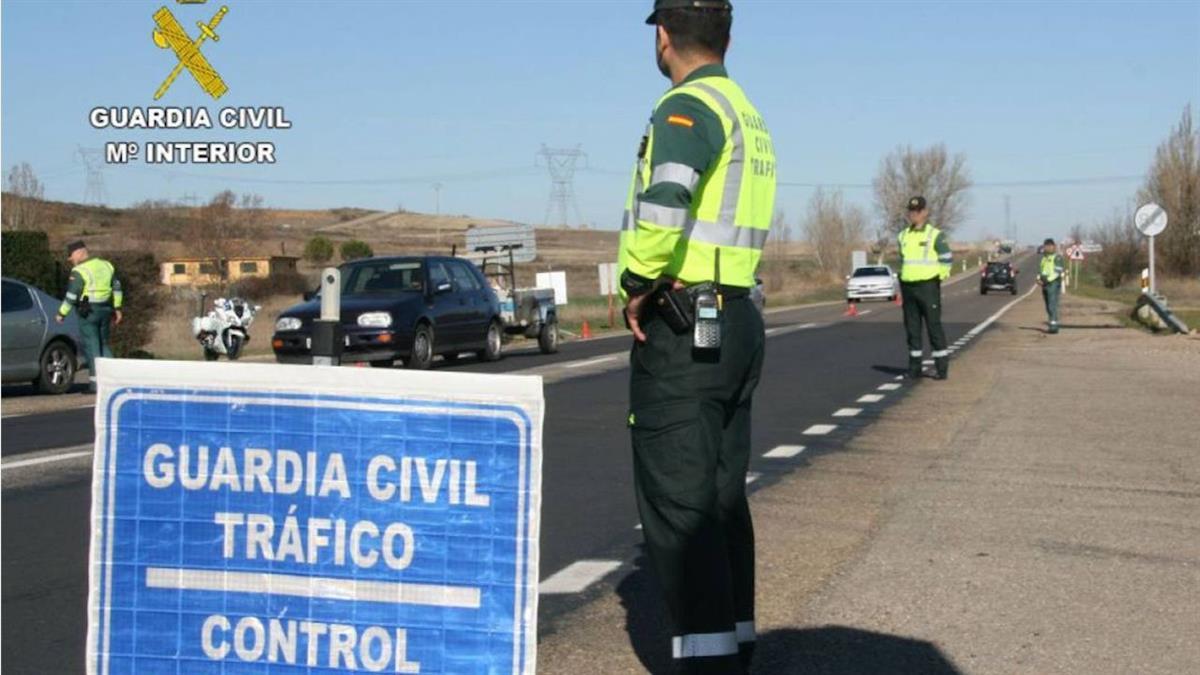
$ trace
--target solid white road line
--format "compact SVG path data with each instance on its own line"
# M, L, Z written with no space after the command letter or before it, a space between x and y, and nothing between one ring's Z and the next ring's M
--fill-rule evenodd
M19 460L12 460L0 462L0 471L65 461L93 455L94 445L88 444L77 446L55 449L53 453L32 458Z
M582 560L573 563L539 583L539 594L565 594L581 592L600 579L620 567L621 561L605 560Z
M765 458L780 459L792 458L804 451L805 446L799 445L781 445L774 448L763 455Z
M814 328L819 325L815 323L806 323L792 326L779 326L768 329L764 332L768 336L777 336Z
M816 424L811 426L802 433L805 435L826 435L836 429L837 425L821 424Z
M900 389L901 385L893 383L885 383L876 388L877 390L884 391L894 391Z
M611 355L603 356L585 360L570 362L562 365L563 368L571 369L590 366L613 361L619 358L619 354L613 354Z
M837 417L852 417L856 416L862 412L862 408L842 408L834 412L832 416Z
M860 397L856 402L861 403L875 403L881 401L885 396L878 394L867 394Z

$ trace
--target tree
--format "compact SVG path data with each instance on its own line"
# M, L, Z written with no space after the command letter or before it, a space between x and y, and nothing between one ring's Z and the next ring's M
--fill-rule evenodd
M881 160L879 171L873 183L876 209L882 221L877 235L879 239L894 240L896 234L907 225L906 215L907 201L914 196L924 196L928 204L931 222L944 231L951 232L966 219L967 192L972 185L964 154L950 156L944 144L937 144L923 150L915 149L910 146L900 146Z
M1091 232L1091 238L1102 246L1102 250L1093 256L1090 263L1100 274L1103 285L1108 288L1116 288L1127 280L1136 276L1144 261L1140 236L1133 225L1133 214L1127 208L1116 211L1106 220L1097 225Z
M856 249L863 248L866 230L866 217L859 207L844 204L840 190L828 193L818 188L809 201L808 211L803 225L806 237L813 248L819 267L823 270L839 277L849 273L851 262L851 252Z
M263 218L262 199L259 195L244 194L240 197L228 189L216 194L208 204L200 208L198 218L192 219L186 229L187 240L192 251L217 271L219 280L223 283L227 274L228 259L242 251L244 240L261 241L261 231Z
M36 228L41 214L44 189L30 165L24 162L18 165L13 165L7 176L7 191L13 196L3 205L3 216L4 224L10 231Z
M369 244L360 240L350 240L343 243L340 248L340 252L342 260L348 262L353 260L372 257L375 254Z
M307 242L303 252L303 258L311 263L322 264L327 262L334 256L334 245L330 240L322 236L318 235L313 237Z
M1189 104L1184 110L1179 124L1158 148L1144 185L1138 194L1138 203L1156 202L1168 213L1168 227L1156 240L1157 263L1165 273L1186 276L1200 275L1200 134L1193 129L1192 110Z

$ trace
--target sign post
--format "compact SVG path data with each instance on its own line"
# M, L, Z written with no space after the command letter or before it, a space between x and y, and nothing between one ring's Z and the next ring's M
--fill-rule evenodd
M340 358L344 345L344 337L341 323L340 308L341 282L339 269L326 267L321 274L321 292L320 317L313 325L312 348L313 365L324 366L340 366Z
M607 295L608 303L608 326L611 330L615 325L615 314L614 295L617 291L617 263L600 263L598 266L599 282L601 295Z
M1077 290L1078 284L1080 265L1085 258L1082 246L1078 243L1074 243L1066 251L1068 257L1072 265L1071 278L1073 285Z
M91 530L87 673L94 674L181 672L306 674L316 672L470 673L535 673L543 396L541 378L315 368L259 364L210 364L100 359Z
M1144 236L1148 237L1149 257L1149 288L1151 296L1156 294L1155 238L1159 234L1164 231L1168 221L1168 215L1162 207L1155 203L1151 202L1140 207L1135 214L1135 226Z

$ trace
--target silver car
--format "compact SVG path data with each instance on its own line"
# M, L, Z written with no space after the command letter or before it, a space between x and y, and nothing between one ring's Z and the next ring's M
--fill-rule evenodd
M846 295L847 301L854 302L867 299L894 300L899 292L899 285L897 277L888 265L869 265L854 269L851 275L846 278Z
M73 312L61 325L54 321L60 302L44 292L23 282L3 277L0 310L2 317L2 335L0 353L3 384L32 383L42 392L49 394L64 394L71 388L80 363L78 359L80 341L77 321Z

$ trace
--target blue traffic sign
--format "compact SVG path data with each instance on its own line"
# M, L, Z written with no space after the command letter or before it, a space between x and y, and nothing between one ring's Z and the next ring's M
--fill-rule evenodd
M538 509L540 505L540 380L534 403L453 395L468 382L460 376L431 396L395 374L342 370L324 379L356 383L353 387L287 386L308 381L315 368L247 365L179 365L195 378L156 365L107 362L102 365L94 483L88 669L92 673L530 673L535 667ZM219 372L221 381L260 381L270 385L235 389L203 385ZM345 389L368 390L370 395L347 395Z

